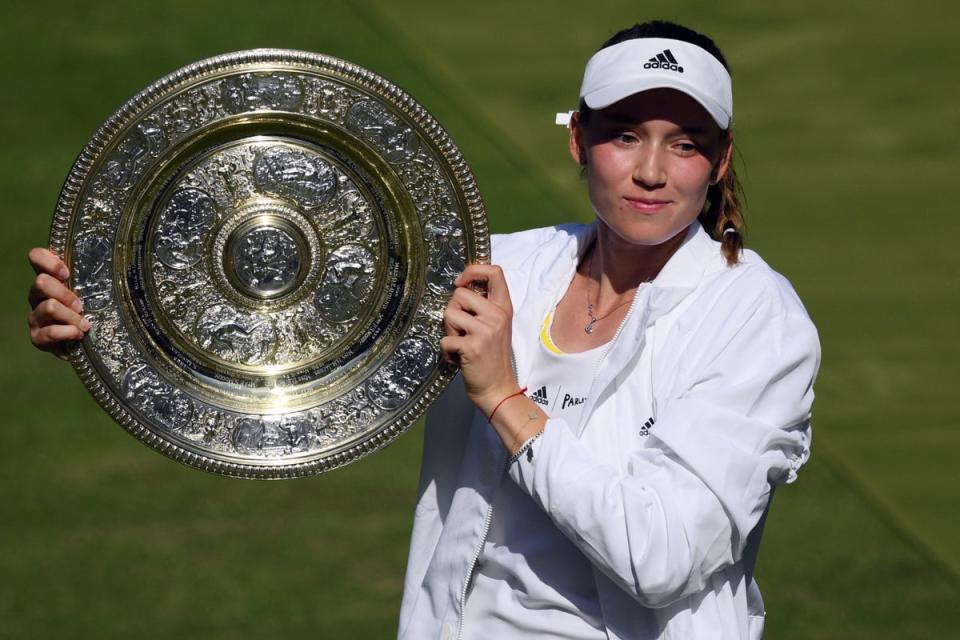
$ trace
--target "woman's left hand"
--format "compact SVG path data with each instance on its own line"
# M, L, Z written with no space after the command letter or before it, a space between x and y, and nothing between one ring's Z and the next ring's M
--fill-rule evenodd
M513 309L505 278L501 269L495 265L469 265L454 282L456 289L444 313L445 336L439 344L445 360L460 365L468 398L486 415L490 415L499 402L519 389L512 363L511 336ZM484 284L487 292L486 297L470 288L473 283Z

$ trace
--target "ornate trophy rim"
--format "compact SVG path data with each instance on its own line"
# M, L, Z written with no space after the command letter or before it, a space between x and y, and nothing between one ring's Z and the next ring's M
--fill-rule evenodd
M217 74L262 69L300 71L325 74L372 96L386 100L414 124L436 154L451 180L464 209L462 216L469 224L470 238L468 256L471 261L485 263L490 259L489 235L483 202L472 173L461 153L447 133L428 112L400 88L378 75L355 64L332 56L296 50L265 48L226 53L192 63L157 80L125 102L97 130L78 156L65 181L55 211L49 237L50 248L62 257L70 245L71 228L82 193L92 173L121 134L146 110L197 81ZM82 382L101 407L130 434L155 450L186 465L208 472L240 478L279 479L310 476L334 469L364 457L386 446L410 428L455 376L456 370L440 361L432 380L418 390L416 397L403 411L368 437L306 460L286 463L270 457L261 463L238 462L177 440L165 438L143 424L101 377L85 348L90 337L68 346L67 355Z

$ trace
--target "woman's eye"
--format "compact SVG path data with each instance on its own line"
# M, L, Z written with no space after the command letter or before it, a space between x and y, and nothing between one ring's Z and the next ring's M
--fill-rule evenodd
M696 144L691 142L678 142L675 146L680 152L685 153L693 153L697 152L698 148Z
M617 141L626 144L631 144L637 140L636 136L631 133L625 132L623 133L619 133L616 137Z

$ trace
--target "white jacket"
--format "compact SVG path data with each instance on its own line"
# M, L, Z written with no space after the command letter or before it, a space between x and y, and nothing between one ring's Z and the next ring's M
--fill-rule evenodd
M760 638L764 607L751 573L774 485L792 481L809 454L812 389L820 354L817 332L789 283L749 250L737 267L727 267L717 243L695 221L682 245L651 284L641 286L619 331L597 371L578 426L552 418L534 445L534 456L509 465L503 445L481 413L466 399L459 377L432 406L427 420L420 484L400 617L399 638L410 640L457 637L467 584L489 527L490 507L500 480L517 482L592 562L607 636L620 639L691 638ZM493 259L505 272L514 308L513 345L519 382L523 385L542 318L570 284L579 258L595 231L595 225L566 225L494 237ZM577 437L589 428L610 432L591 448Z

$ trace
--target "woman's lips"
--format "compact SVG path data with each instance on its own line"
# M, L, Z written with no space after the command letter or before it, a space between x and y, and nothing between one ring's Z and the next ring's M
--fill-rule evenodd
M625 197L624 199L630 207L636 211L643 213L655 213L660 211L670 204L670 200L664 200L649 198L635 198Z

